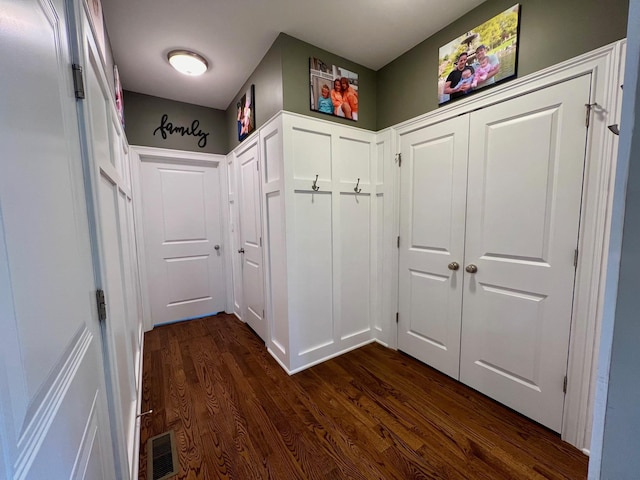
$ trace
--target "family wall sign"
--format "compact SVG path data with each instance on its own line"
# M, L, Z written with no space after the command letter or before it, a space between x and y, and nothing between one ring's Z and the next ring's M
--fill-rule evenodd
M201 129L199 120L193 120L190 126L186 126L175 125L169 121L168 114L163 114L160 121L160 125L154 130L153 135L155 136L158 132L162 137L163 139L167 139L169 135L173 135L178 134L182 136L192 136L198 138L198 142L197 144L200 148L204 148L206 145L209 132L205 132Z

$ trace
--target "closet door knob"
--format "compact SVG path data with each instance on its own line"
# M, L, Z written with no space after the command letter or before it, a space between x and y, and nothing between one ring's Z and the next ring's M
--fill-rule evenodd
M242 248L238 250L238 253L242 254L246 253L245 252L244 248Z
M478 270L477 266L473 264L470 264L465 268L466 272L471 273L476 273Z
M214 248L216 251L220 249L220 245L216 244L214 247Z
M448 264L448 268L453 271L454 271L458 270L460 266L458 262L452 262Z

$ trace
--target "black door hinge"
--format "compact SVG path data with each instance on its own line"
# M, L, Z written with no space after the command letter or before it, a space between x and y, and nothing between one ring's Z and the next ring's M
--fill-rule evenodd
M599 107L598 103L593 102L595 103L591 103L585 104L586 110L585 126L588 128L590 125L590 119L592 110Z
M107 316L106 309L106 305L105 294L103 290L100 289L96 291L96 296L97 308L100 321L105 321Z
M399 312L397 312L396 315L396 323L399 323Z
M398 162L398 166L401 167L402 160L401 153L397 153L396 156Z
M568 377L566 376L565 375L563 382L563 393L565 393L566 395L567 391Z
M74 93L76 99L85 99L85 93L83 75L83 71L82 66L76 64L72 64L72 72L74 87Z
M397 247L399 250L400 246L400 236L398 236L397 239Z

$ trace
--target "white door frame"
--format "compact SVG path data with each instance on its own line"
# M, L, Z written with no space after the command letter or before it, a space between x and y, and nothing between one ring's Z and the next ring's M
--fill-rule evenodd
M242 283L242 262L239 256L236 255L241 246L240 227L240 215L239 184L238 177L239 171L236 151L232 151L226 156L227 174L227 190L228 198L225 207L225 214L228 215L228 223L229 227L226 232L226 238L229 245L229 255L227 256L229 276L228 303L229 308L226 313L233 313L239 320L243 321L244 295ZM235 212L231 212L231 205L233 205ZM238 295L235 294L239 291Z
M127 144L122 125L119 121L113 96L109 94L110 90L104 56L96 41L94 27L90 21L90 8L87 0L73 0L73 16L78 35L74 42L74 52L75 62L81 65L85 72L93 71L104 94L110 158L113 167L109 173L122 180L118 187L127 196L133 196L128 182L129 168L127 162ZM105 263L104 232L99 205L99 176L93 150L92 121L89 104L92 99L89 95L88 99L78 103L77 108L81 124L81 143L85 181L87 208L89 217L95 280L97 289L105 289L107 284ZM110 372L114 372L116 360L112 352L107 352L109 348L106 333L109 329L102 324L105 363L110 416L115 456L116 477L137 477L139 446L139 422L134 418L126 420L130 423L125 426L123 414L113 397L119 395L118 386L114 386ZM131 371L127 372L132 376L133 388L138 390L132 401L134 415L140 412L142 372L141 365L135 366L134 362L142 362L142 341L139 342L140 352L131 352ZM131 314L125 320L137 319L137 312ZM109 315L109 292L107 288L107 315ZM140 297L134 292L135 302L140 302ZM131 278L132 284L136 282L136 278ZM97 105L99 100L93 99ZM130 347L127 341L128 352Z
M141 175L141 165L143 161L165 162L173 164L200 165L220 168L220 183L219 187L221 205L228 206L227 164L225 155L186 151L134 145L130 146L132 175L132 185L134 202L136 239L139 262L139 272L141 288L142 301L144 309L144 323L145 331L152 330L153 324L150 314L150 302L148 292L148 279L146 273L146 266L147 260L144 238L142 214ZM224 297L226 301L225 311L229 311L230 305L228 299L229 284L228 265L230 261L229 256L229 245L222 244L222 249L224 282L226 290ZM222 239L228 239L225 226L229 221L228 208L221 208L221 215Z
M569 350L568 381L563 418L562 439L589 453L602 309L605 281L618 138L609 131L607 126L619 122L620 72L625 40L621 40L570 60L524 77L394 126L392 130L396 139L395 145L400 145L402 135L468 112L500 102L582 75L591 74L592 80L591 103L596 104L591 113L586 157L584 188L580 227L579 254L574 295L574 305ZM399 169L394 167L393 178L384 178L392 185L398 185ZM399 213L397 206L392 225L398 225ZM395 154L384 161L393 165L397 160ZM390 335L388 346L398 348ZM396 255L393 271L397 269L398 260Z

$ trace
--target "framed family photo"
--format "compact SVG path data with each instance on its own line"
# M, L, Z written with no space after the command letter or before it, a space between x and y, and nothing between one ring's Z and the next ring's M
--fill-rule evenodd
M439 105L468 96L481 89L515 78L517 73L518 46L520 17L520 5L516 4L501 13L444 45L439 50L438 81L438 101Z
M358 121L358 74L339 66L329 64L315 57L310 57L310 109L314 111L355 121Z
M255 130L255 88L253 84L250 87L240 99L237 104L237 118L238 140L240 141L244 140L247 136Z

